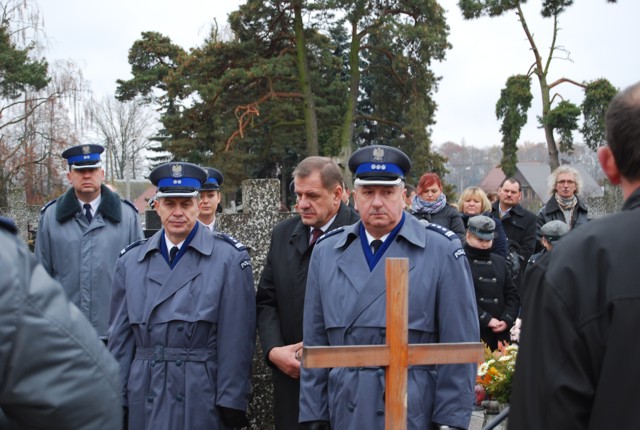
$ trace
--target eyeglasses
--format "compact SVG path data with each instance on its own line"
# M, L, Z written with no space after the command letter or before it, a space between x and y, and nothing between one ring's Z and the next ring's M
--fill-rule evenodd
M557 181L556 184L565 185L574 185L575 183L575 181L571 180L559 180L561 181Z

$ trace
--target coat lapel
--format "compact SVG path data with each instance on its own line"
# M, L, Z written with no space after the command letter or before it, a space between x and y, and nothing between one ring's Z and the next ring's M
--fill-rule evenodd
M386 251L382 258L376 265L373 271L369 272L369 268L365 258L359 238L353 240L345 253L345 258L341 258L338 264L339 269L343 271L359 294L350 313L346 321L346 327L352 326L359 316L374 302L386 293L386 258L409 258L404 248L398 241L401 236L412 235L411 228L415 228L415 226L410 227L405 224L394 241ZM409 273L414 267L416 262L409 259ZM415 243L412 237L407 237L408 240Z
M290 240L292 245L300 255L304 254L309 248L309 242L310 238L309 231L309 227L303 224L300 219L298 224L294 230Z
M156 307L175 294L179 290L190 282L201 273L197 265L198 256L190 248L182 257L173 270L169 270L168 275L165 279L154 300L149 315L151 314ZM156 259L159 255L161 261L168 269L169 267L165 260L160 254L155 254Z
M148 252L155 250L157 251L150 256L149 269L146 277L160 286L155 297L151 302L152 304L145 316L145 320L148 321L155 308L175 294L175 293L202 273L198 265L201 255L212 255L215 241L211 239L211 234L203 225L196 233L192 241L187 246L189 247L174 268L170 270L169 266L163 257L160 252L160 239L165 230L161 230L153 236L151 240L146 244L147 248L143 252L141 258L145 258Z

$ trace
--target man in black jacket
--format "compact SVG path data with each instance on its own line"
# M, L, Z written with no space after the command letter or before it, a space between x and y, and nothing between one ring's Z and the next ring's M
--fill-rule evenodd
M313 156L303 160L293 172L295 192L297 196L296 207L299 215L281 222L274 227L266 263L259 283L256 297L258 330L265 359L272 369L272 378L274 389L274 410L276 429L290 430L298 428L300 357L302 345L302 317L308 266L315 241L321 234L339 227L352 224L359 220L357 213L341 202L343 178L339 166L329 158Z
M587 223L561 240L553 249L553 258L543 258L533 266L526 279L528 295L525 301L525 321L522 333L509 420L510 429L570 429L640 428L640 417L637 406L640 402L640 391L637 386L640 375L637 359L640 353L640 286L636 269L640 266L640 255L637 250L640 242L640 82L618 94L612 101L606 116L607 146L599 148L598 155L602 169L612 183L621 185L625 200L622 212Z
M521 185L520 181L512 177L505 178L498 189L498 194L499 200L493 203L491 215L498 217L501 220L504 230L509 242L509 251L512 258L519 258L519 269L520 275L524 272L526 263L534 252L536 239L536 215L526 209L519 204L522 198ZM521 297L523 296L523 292L521 288L521 276L519 276L515 281Z

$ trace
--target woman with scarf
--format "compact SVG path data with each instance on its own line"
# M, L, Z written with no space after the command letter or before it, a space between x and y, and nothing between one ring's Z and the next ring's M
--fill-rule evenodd
M579 192L583 185L582 177L576 169L568 165L562 165L555 170L548 178L548 183L551 197L538 213L537 226L537 236L536 253L542 249L540 229L549 221L558 220L564 222L572 229L587 222L588 220L588 210L583 200L578 197Z
M412 201L410 212L419 219L442 226L456 233L462 241L465 235L465 228L458 210L447 204L446 196L443 192L442 184L438 175L434 173L425 173L420 179L416 190L416 194Z

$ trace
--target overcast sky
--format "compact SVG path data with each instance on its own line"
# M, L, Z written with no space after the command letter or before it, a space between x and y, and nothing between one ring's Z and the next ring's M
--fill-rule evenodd
M170 37L172 41L186 49L202 44L214 16L220 24L226 23L226 15L244 1L237 0L118 0L100 1L92 0L37 0L49 42L48 60L72 59L81 66L96 95L114 94L116 86L115 79L130 78L127 56L130 47L143 31L157 31ZM482 18L472 21L463 21L455 0L444 0L440 3L446 8L450 31L450 41L453 46L444 63L434 63L434 70L443 77L435 97L439 107L432 135L434 144L450 141L477 146L500 144L499 122L495 119L495 104L507 78L513 74L526 73L534 60L521 27L514 13L498 18ZM636 24L640 13L640 0L618 0L618 4L609 4L604 0L579 0L561 17L558 44L567 48L571 61L557 59L551 64L549 82L565 77L581 82L605 76L617 87L622 88L640 80L640 61L635 44L640 40L640 26ZM551 35L551 21L541 19L539 14L540 0L529 0L524 11L541 53L547 53ZM519 141L544 142L543 132L536 127L541 108L538 83L535 79L532 83L534 103L529 113L529 121ZM565 98L579 104L582 99L581 91L569 84L562 84L556 89ZM581 136L576 135L576 141L581 141Z

